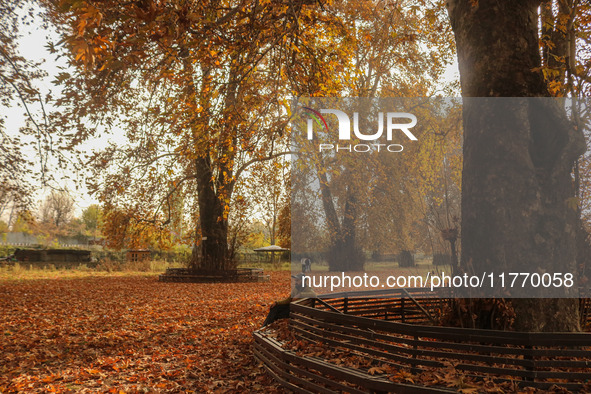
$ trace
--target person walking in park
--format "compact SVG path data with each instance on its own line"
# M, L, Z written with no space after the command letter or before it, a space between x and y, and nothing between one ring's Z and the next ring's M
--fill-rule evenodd
M311 262L310 258L306 257L304 257L301 259L302 271L303 273L310 272L311 272Z

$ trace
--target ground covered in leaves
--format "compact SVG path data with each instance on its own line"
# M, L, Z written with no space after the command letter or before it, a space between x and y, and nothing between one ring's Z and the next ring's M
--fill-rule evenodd
M16 281L0 281L0 392L266 392L283 392L252 357L252 332L261 326L271 302L289 294L289 271L271 273L270 283L212 284L189 284L159 283L155 277L91 277L87 278Z

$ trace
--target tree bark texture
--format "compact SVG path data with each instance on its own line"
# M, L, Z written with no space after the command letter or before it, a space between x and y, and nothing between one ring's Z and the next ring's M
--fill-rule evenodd
M216 192L209 160L205 158L200 158L195 160L195 169L197 176L198 200L200 219L201 234L202 238L201 243L201 257L198 268L209 271L216 271L235 268L229 260L228 235L228 221L224 214L225 205L223 201Z
M342 223L338 216L335 206L331 189L328 184L328 180L325 173L318 167L317 172L320 185L322 201L330 239L330 245L326 256L329 266L329 271L362 271L364 267L364 260L362 252L358 246L356 240L356 235L357 203L353 186L347 186Z
M569 123L564 110L555 99L542 98L525 100L505 99L500 97L549 97L547 86L539 69L541 63L538 28L540 2L529 0L451 0L447 3L450 20L455 34L464 104L464 133L462 187L462 266L465 270L545 273L576 272L575 237L576 211L569 202L574 196L571 171L575 161L585 148L583 136ZM516 315L515 328L524 331L579 331L578 298L549 299L513 299Z
M196 232L197 236L201 233L201 240L196 238L190 264L192 268L208 271L218 271L236 268L234 263L230 258L228 239L228 222L225 204L232 192L231 186L227 185L227 180L225 176L232 178L231 168L234 162L229 157L217 164L217 177L214 173L214 164L210 156L211 152L206 151L193 160L197 189L197 195L199 211L199 228ZM184 65L187 75L187 87L188 101L196 106L200 106L207 109L209 105L206 92L210 89L209 83L211 79L208 69L203 70L203 80L199 99L196 93L193 65L185 58ZM198 124L207 125L209 120L205 109L201 118L195 118L193 121L195 145L201 139L200 132L207 132L208 127L198 128ZM236 90L232 90L226 101L226 107L234 104ZM226 188L226 193L221 189Z

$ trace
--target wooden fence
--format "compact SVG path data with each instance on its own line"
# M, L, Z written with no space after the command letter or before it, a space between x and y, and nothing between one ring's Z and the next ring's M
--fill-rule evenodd
M371 296L365 291L362 296L354 297L349 292L346 297L298 301L291 305L290 326L297 337L353 353L377 365L389 364L397 369L409 371L414 374L453 366L456 371L476 379L492 378L498 382L510 381L518 387L533 387L547 390L557 385L573 391L581 390L591 379L591 333L530 333L444 327L433 325L431 321L446 301L441 299L420 298L421 290L398 290L398 297ZM444 388L423 388L391 382L384 377L370 375L365 371L341 367L322 360L298 355L283 349L262 331L255 333L255 354L266 366L271 375L287 387L299 392L419 392L424 389L433 392L446 392ZM344 388L342 382L348 382L358 388Z

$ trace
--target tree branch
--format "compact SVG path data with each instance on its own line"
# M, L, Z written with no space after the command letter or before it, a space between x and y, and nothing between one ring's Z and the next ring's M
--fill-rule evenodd
M234 179L231 183L233 185L240 176L243 171L251 165L255 163L260 162L271 160L278 157L283 156L290 154L298 154L298 152L290 151L285 151L279 153L273 154L265 157L259 158L255 158L248 161L238 168L235 174Z

